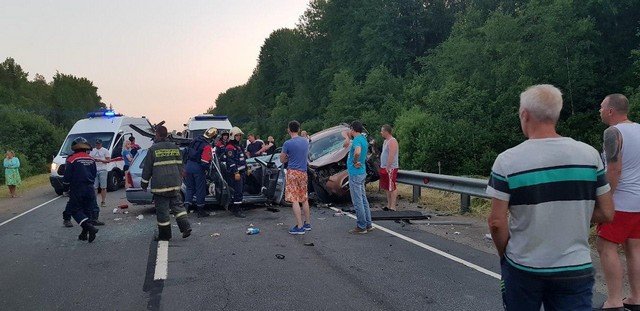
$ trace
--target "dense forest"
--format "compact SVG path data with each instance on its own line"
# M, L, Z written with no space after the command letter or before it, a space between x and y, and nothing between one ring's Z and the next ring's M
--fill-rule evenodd
M0 134L0 147L3 157L6 150L14 150L21 162L21 173L23 177L46 172L52 158L57 152L68 130L77 120L85 117L87 112L104 106L95 86L88 79L60 73L56 73L51 82L47 82L43 75L35 74L32 80L29 80L29 73L24 71L20 65L12 58L8 58L0 64ZM4 180L3 172L0 176L0 183Z
M633 119L639 121L640 99L640 0L312 0L295 29L277 29L264 41L254 73L245 84L231 88L219 96L210 112L229 115L233 123L250 132L275 136L282 142L287 121L294 119L301 121L305 130L315 132L338 123L361 119L374 136L382 124L389 123L395 126L401 149L402 168L436 172L441 161L443 174L486 175L498 153L523 141L517 114L520 92L532 84L552 83L564 92L564 107L559 128L560 133L587 142L600 150L602 125L597 112L604 95L623 92L632 100Z

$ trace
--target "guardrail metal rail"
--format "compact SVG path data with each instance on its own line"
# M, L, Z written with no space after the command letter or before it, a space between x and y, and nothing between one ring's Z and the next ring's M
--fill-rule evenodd
M399 170L396 182L413 186L413 202L418 202L421 195L421 188L428 188L457 193L461 194L460 203L461 201L460 213L466 213L470 211L471 197L490 198L486 193L486 189L488 180L484 179L473 178L427 173L415 171Z

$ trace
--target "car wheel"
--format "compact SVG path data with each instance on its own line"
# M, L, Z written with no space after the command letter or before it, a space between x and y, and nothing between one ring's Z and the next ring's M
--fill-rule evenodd
M319 184L316 180L312 180L312 185L317 197L321 202L326 203L330 203L332 202L331 197L327 191L321 186Z
M119 189L120 182L120 178L118 173L114 171L110 171L112 172L108 172L107 179L107 191L111 192L116 191Z

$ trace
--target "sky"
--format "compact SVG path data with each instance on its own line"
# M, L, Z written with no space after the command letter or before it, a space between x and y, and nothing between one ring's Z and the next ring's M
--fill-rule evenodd
M180 130L190 117L204 112L213 105L218 94L233 86L246 83L256 65L260 49L265 39L276 29L295 27L308 5L309 0L198 0L180 1L158 0L105 0L101 1L73 0L38 1L26 0L0 0L0 62L10 56L27 71L31 80L36 73L42 74L49 82L57 71L87 78L93 82L104 102L112 105L117 112L130 116L146 116L153 124L165 120L168 128Z

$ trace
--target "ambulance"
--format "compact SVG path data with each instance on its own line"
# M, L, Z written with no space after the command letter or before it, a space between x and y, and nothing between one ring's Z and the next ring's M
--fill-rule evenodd
M58 153L53 160L50 171L50 182L58 196L64 193L64 187L62 181L64 174L66 159L72 154L71 145L74 139L81 137L85 138L93 147L97 139L102 140L104 148L108 149L111 155L111 162L107 164L108 177L107 178L107 191L115 191L124 185L124 160L122 156L122 152L125 142L131 136L135 137L136 143L143 149L149 148L153 142L151 138L143 136L133 129L133 126L148 132L152 132L152 124L144 117L128 117L114 112L113 110L102 109L95 112L88 113L87 117L76 122L67 135Z
M184 124L186 129L184 135L185 138L194 138L202 135L207 129L211 127L215 127L218 131L218 133L228 132L232 129L232 125L227 116L207 114L201 114L190 118L186 124Z

